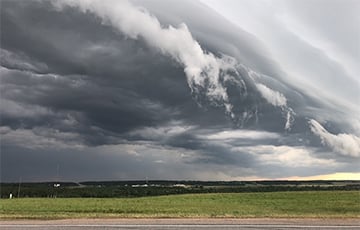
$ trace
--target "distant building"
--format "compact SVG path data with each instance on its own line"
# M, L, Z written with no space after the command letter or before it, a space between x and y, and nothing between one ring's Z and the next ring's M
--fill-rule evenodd
M138 185L140 184L134 184L136 185L131 185L131 187L148 187L148 185L146 184Z
M188 187L184 184L174 184L173 187L184 187L182 188Z

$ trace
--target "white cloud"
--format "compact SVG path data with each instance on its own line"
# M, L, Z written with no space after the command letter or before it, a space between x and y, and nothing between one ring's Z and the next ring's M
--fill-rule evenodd
M285 130L290 130L291 128L291 126L294 121L294 116L293 118L294 113L292 109L289 108L286 113L286 117Z
M134 130L129 133L132 136L139 136L152 140L157 140L175 136L186 132L194 128L194 126L184 125L178 122L171 122L167 125L156 127L146 127L139 129Z
M284 95L281 93L277 91L273 90L266 86L260 83L257 83L256 86L258 90L261 94L264 99L266 99L267 102L275 106L286 106L287 102L287 101Z
M285 130L290 130L293 123L295 119L294 118L295 113L292 108L288 107L287 104L287 100L285 96L281 93L272 89L271 89L263 84L259 83L255 83L256 86L261 95L266 101L274 106L279 107L282 109L283 115L285 119L285 127L284 125ZM252 70L250 73L254 73Z
M310 126L312 132L321 138L323 144L328 146L340 154L355 157L359 157L360 155L360 138L354 135L350 134L341 133L336 135L328 132L322 125L315 120L311 119L309 122Z
M244 150L255 156L262 164L269 165L276 165L286 167L335 167L341 164L332 159L323 159L317 158L311 155L308 149L299 147L284 146L262 145L257 146L253 146L239 149L239 150L244 151ZM234 148L235 151L238 148Z
M263 131L245 130L226 130L228 131L223 131L208 135L204 136L198 136L208 139L213 140L217 140L236 139L273 139L281 137L278 134L270 132Z

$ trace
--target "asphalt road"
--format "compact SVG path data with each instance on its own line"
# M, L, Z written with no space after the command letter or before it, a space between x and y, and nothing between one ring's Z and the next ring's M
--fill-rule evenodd
M332 229L347 230L360 229L360 219L88 219L90 220L83 219L73 220L54 220L50 221L28 220L22 220L0 221L0 230L13 230L36 229L43 230L47 229L54 230L82 230L86 229L95 230L111 230L115 229L130 230L139 229L178 230L189 229L191 230L208 229L212 230L219 229L231 230L236 229L252 229L250 230L265 229L279 230L286 229L307 229L305 230L316 229L320 230L325 229Z

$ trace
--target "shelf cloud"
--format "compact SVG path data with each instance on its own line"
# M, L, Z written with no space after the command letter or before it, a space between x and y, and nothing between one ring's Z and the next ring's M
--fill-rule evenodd
M359 89L358 67L355 63L359 63L357 26L360 19L355 9L359 4L355 1L327 1L309 10L307 1L240 1L231 0L217 1L207 0L199 1L185 0L180 2L161 0L98 1L94 0L47 0L17 1L3 0L1 10L0 84L1 96L1 181L16 181L20 176L25 181L54 180L53 166L61 164L64 171L60 179L76 181L82 180L169 179L234 180L252 178L303 178L340 172L357 173L360 151ZM328 18L340 22L329 28Z

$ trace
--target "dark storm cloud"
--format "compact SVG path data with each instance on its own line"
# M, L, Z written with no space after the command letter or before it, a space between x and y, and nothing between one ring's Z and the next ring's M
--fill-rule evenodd
M25 58L17 61L23 63L29 59L28 57L37 58L53 75L39 75L29 72L2 70L3 98L7 98L20 103L38 105L55 111L80 112L94 124L118 132L124 132L134 127L146 124L150 125L166 119L162 113L169 113L169 116L176 113L176 106L185 104L190 101L189 107L195 107L191 100L181 72L177 71L175 66L170 62L149 50L138 42L117 35L110 29L106 30L92 17L70 12L70 21L62 14L52 11L47 4L33 3L17 1L4 3L3 12L22 10L22 14L16 14L16 19L12 18L12 14L5 13L2 28L2 48L15 56L18 49ZM12 69L17 65L10 65L8 57L2 57L2 66ZM12 27L10 21L15 21L22 26ZM161 104L175 105L174 108L163 108ZM38 11L44 12L38 17L32 17ZM23 33L22 41L16 41L19 37L18 33ZM38 30L45 30L41 33L34 33ZM34 72L43 72L35 68ZM50 44L49 47L42 44ZM77 22L75 27L73 21Z
M100 87L89 81L84 77L80 76L40 76L25 72L2 70L2 94L3 104L2 108L3 114L3 124L16 128L24 125L28 128L32 128L38 126L50 126L61 130L72 129L79 129L79 132L91 132L88 127L94 126L108 131L120 134L139 126L156 124L168 119L172 119L177 113L176 108L166 108L159 102L145 98L131 91L115 86L104 86ZM80 127L77 127L72 124L67 127L58 119L67 120L71 116ZM23 111L27 111L27 113L20 113Z
M271 58L258 39L233 25L201 3L189 1L180 2L158 1L132 1L145 7L160 20L161 25L174 25L176 31L178 24L185 22L194 39L189 42L199 42L206 58L211 51L218 62L223 53L234 57L241 64L227 73L236 80L223 83L229 99L213 101L206 94L208 89L223 89L216 84L197 92L189 84L184 66L187 60L181 62L155 48L143 37L133 38L90 11L84 13L73 7L58 9L49 1L1 1L1 68L1 147L2 181L13 181L25 175L32 175L24 180L42 180L53 179L53 169L59 163L63 169L62 180L120 179L142 179L146 176L164 179L229 179L254 176L265 177L278 167L278 172L270 175L275 177L301 175L310 168L312 173L328 172L327 164L335 170L345 168L357 154L355 148L353 156L333 154L333 149L337 147L337 141L344 143L348 137L335 136L345 130L341 123L322 123L326 129L332 132L333 136L309 125L309 117L317 108L320 112L324 105L323 101L310 96L282 80L282 69ZM289 130L284 130L291 115L295 120ZM292 163L300 160L299 155L304 155L304 166ZM232 117L227 110L226 103L232 105ZM164 11L171 4L176 6ZM324 136L327 144L323 148ZM288 168L297 168L293 172ZM243 80L246 90L241 84Z
M160 163L150 161L153 159L137 157L115 148L105 147L82 149L67 149L53 150L48 153L49 149L41 150L34 150L16 147L10 148L4 145L4 151L9 152L1 159L7 163L2 166L2 173L6 173L5 181L17 181L20 177L24 181L37 181L50 180L80 181L89 180L113 180L114 178L126 180L133 179L145 179L148 175L155 176L152 178L158 178L162 174L156 168ZM169 178L176 175L172 174ZM59 172L56 171L59 167Z
M30 103L57 111L80 112L88 119L87 125L92 122L96 125L112 131L122 132L138 126L147 125L152 125L167 119L160 114L168 111L172 119L176 119L177 107L181 107L182 115L206 124L217 120L226 122L221 111L209 109L205 112L216 115L199 119L195 112L203 113L192 99L185 81L183 72L173 63L147 47L140 42L128 39L121 35L117 34L110 28L104 29L98 20L94 20L93 16L79 14L73 10L65 14L73 20L64 19L64 15L54 11L46 4L19 2L4 4L4 12L12 12L19 8L22 13L18 14L5 13L2 29L4 33L3 37L2 48L8 53L15 55L17 50L21 51L21 59L17 62L23 63L34 57L44 66L48 66L48 71L56 75L37 75L29 72L13 71L4 71L3 78L3 96L21 103ZM4 57L2 63L4 67L11 69L15 67L8 64L9 58ZM27 42L16 42L19 33L23 33ZM33 17L33 12L44 11L39 17ZM9 26L11 20L21 25L16 27ZM22 88L22 91L15 91L14 87ZM50 60L62 59L54 63ZM162 105L171 107L165 110ZM41 34L33 32L43 30ZM40 68L33 72L42 72ZM45 43L51 46L40 46ZM155 112L147 111L148 107ZM6 51L5 48L16 51ZM77 22L74 27L73 21ZM32 30L28 31L31 25ZM10 118L5 117L5 121Z
M22 26L7 28L7 20L3 21L4 40L2 47L10 49L16 47L28 56L37 57L47 66L56 65L49 71L58 74L68 74L62 78L75 78L72 84L79 84L78 88L74 90L68 89L66 85L54 90L50 86L44 98L35 98L36 103L42 103L46 106L62 109L81 111L88 109L87 115L98 124L115 129L130 127L136 123L143 125L157 122L151 120L151 116L137 117L138 113L126 113L122 116L116 115L129 109L118 107L134 106L137 96L171 107L181 107L183 111L182 116L189 116L197 122L207 120L211 123L217 121L226 121L219 110L208 109L206 113L217 114L215 118L211 116L202 116L194 115L194 111L199 110L191 98L182 70L175 64L148 47L140 41L128 39L107 26L103 26L100 21L90 14L79 14L75 9L66 9L65 13L60 13L56 11L47 4L34 4L18 2L13 7L5 7L5 12L12 12L19 7L22 14L5 13L5 18L13 21ZM238 96L241 92L234 91L234 97L231 96L231 87L229 91L231 101L237 114L247 113L252 114L245 124L241 116L240 120L236 122L238 126L250 125L254 127L280 131L284 125L279 122L268 122L260 123L264 120L279 120L282 111L275 110L260 97L258 92L249 87L247 97ZM17 33L23 33L26 38L30 37L26 43L20 43L12 44ZM124 91L135 94L133 103L127 96L116 96ZM261 113L262 119L256 123L254 113L258 109ZM44 14L36 13L37 17L32 17L33 13L44 10ZM247 57L262 57L255 53ZM52 64L53 58L62 60ZM247 72L242 72L242 77L247 77ZM256 66L266 66L262 62ZM42 43L51 45L42 47ZM64 19L65 15L72 20ZM17 29L21 32L11 32ZM122 123L119 117L124 117ZM148 120L142 123L143 118ZM31 48L26 50L23 46ZM218 31L217 36L222 35ZM251 44L248 40L245 44ZM136 118L132 121L127 119ZM50 91L52 95L48 95Z

